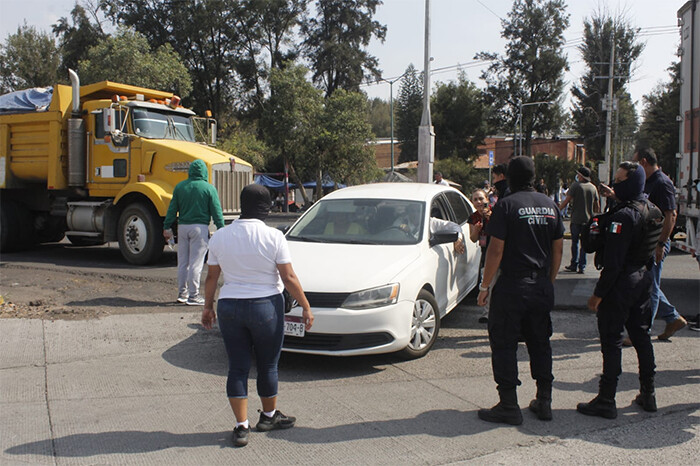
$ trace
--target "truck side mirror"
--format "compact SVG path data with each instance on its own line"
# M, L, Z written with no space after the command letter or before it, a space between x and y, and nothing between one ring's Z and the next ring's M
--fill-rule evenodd
M115 122L116 117L116 113L114 108L102 108L103 116L103 129L105 134L111 134L117 129L116 120Z

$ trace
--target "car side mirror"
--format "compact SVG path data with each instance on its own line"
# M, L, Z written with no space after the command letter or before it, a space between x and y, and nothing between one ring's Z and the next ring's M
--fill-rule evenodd
M276 227L279 230L283 233L285 233L289 230L291 226L289 225L280 225Z
M439 244L452 243L458 240L459 234L455 232L438 232L431 235L429 241L429 245L432 247Z

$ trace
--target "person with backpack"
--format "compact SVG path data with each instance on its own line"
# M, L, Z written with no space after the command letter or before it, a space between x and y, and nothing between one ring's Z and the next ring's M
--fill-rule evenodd
M644 197L645 172L643 168L635 162L622 162L615 175L614 195L619 202L607 217L600 216L599 234L604 236L603 250L596 253L602 255L602 270L593 294L588 301L588 308L596 312L603 359L603 372L600 379L598 395L588 403L579 403L576 410L583 414L611 419L617 418L615 398L618 380L621 370L623 332L626 328L637 354L639 365L640 392L634 401L646 411L657 411L654 386L655 368L654 351L647 330L652 282L651 275L647 272L651 265L656 243L661 232L662 215L659 209Z

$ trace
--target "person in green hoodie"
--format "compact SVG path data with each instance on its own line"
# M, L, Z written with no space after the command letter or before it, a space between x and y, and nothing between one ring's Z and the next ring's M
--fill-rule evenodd
M188 179L177 184L164 221L164 236L167 242L172 238L173 233L171 228L177 217L178 227L177 249L178 259L178 295L177 302L189 305L204 305L204 300L199 294L201 274L208 245L209 237L208 227L211 219L218 229L224 227L223 215L217 191L208 181L207 165L201 160L196 160L189 165Z

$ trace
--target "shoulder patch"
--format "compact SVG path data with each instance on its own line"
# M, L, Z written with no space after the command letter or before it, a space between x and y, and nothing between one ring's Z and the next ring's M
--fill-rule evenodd
M611 222L610 228L609 229L610 233L617 234L621 233L622 229L622 224L618 222Z

